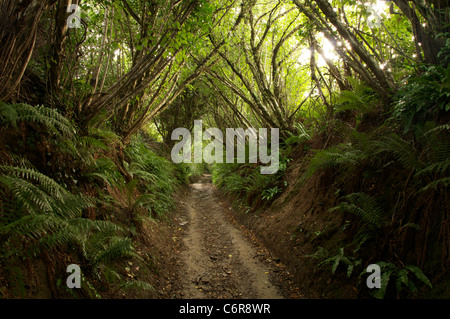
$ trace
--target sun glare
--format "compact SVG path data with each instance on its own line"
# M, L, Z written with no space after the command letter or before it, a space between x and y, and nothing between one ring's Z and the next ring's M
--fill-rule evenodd
M388 6L387 5L387 1L385 1L377 0L375 4L373 5L372 6L374 11L379 15L385 13Z

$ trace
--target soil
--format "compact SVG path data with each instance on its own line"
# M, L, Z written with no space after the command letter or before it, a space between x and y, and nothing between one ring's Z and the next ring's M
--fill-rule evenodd
M324 248L333 255L339 247L343 247L346 241L345 234L339 230L345 221L342 214L330 213L327 209L336 205L335 186L324 180L325 174L318 174L311 178L303 184L298 181L308 163L299 161L291 165L286 173L285 179L287 187L283 194L274 201L271 206L250 214L245 214L239 206L235 208L236 219L242 224L248 227L269 250L272 254L278 256L293 277L295 283L302 293L308 298L324 298L329 299L356 298L357 290L347 278L345 274L346 268L339 266L335 274L331 273L331 266L318 266L319 261L311 257L320 247Z
M195 183L190 184L189 188L178 200L179 208L174 220L177 224L177 235L183 239L177 241L179 254L177 254L172 265L176 265L177 271L170 283L179 282L177 286L164 287L165 297L193 299L272 299L301 298L298 288L294 285L292 277L281 262L266 249L249 230L235 221L231 212L231 207L229 203L213 185L211 181L211 175L205 174Z

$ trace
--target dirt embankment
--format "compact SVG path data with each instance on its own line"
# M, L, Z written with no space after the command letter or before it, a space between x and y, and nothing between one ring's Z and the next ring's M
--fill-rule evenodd
M340 231L345 222L342 214L331 213L327 212L328 208L334 206L336 199L334 193L324 186L324 182L320 176L312 178L302 185L297 182L303 168L302 163L297 163L289 169L286 175L287 188L279 198L273 202L270 208L262 210L255 214L244 214L238 207L234 209L236 219L251 230L273 255L277 256L293 276L295 283L305 297L310 298L357 298L357 288L340 272L332 276L331 267L318 267L318 261L311 257L320 247L333 252L338 247L344 246L346 240L344 232Z

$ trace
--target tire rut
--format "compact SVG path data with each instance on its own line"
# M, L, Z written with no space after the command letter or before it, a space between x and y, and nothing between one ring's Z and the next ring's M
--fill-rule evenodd
M180 257L184 266L181 274L183 289L183 298L192 299L239 299L279 299L284 298L280 288L272 283L274 274L267 266L258 259L259 255L257 249L248 242L239 228L235 227L229 219L215 188L212 184L210 175L204 174L198 183L191 184L190 189L186 197L186 220L180 224L187 226L187 233L183 239L185 248Z

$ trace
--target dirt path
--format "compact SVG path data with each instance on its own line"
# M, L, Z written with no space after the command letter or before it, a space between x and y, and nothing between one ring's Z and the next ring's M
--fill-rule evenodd
M225 201L221 199L217 190L212 184L210 175L203 175L198 182L190 185L190 189L182 204L185 208L185 214L179 217L179 225L185 228L184 249L180 257L182 265L180 276L183 288L181 294L183 298L200 299L204 298L215 299L221 298L266 299L289 298L291 293L285 290L285 278L282 278L282 274L287 274L268 254L266 250L243 234L242 230L234 225L231 218Z

